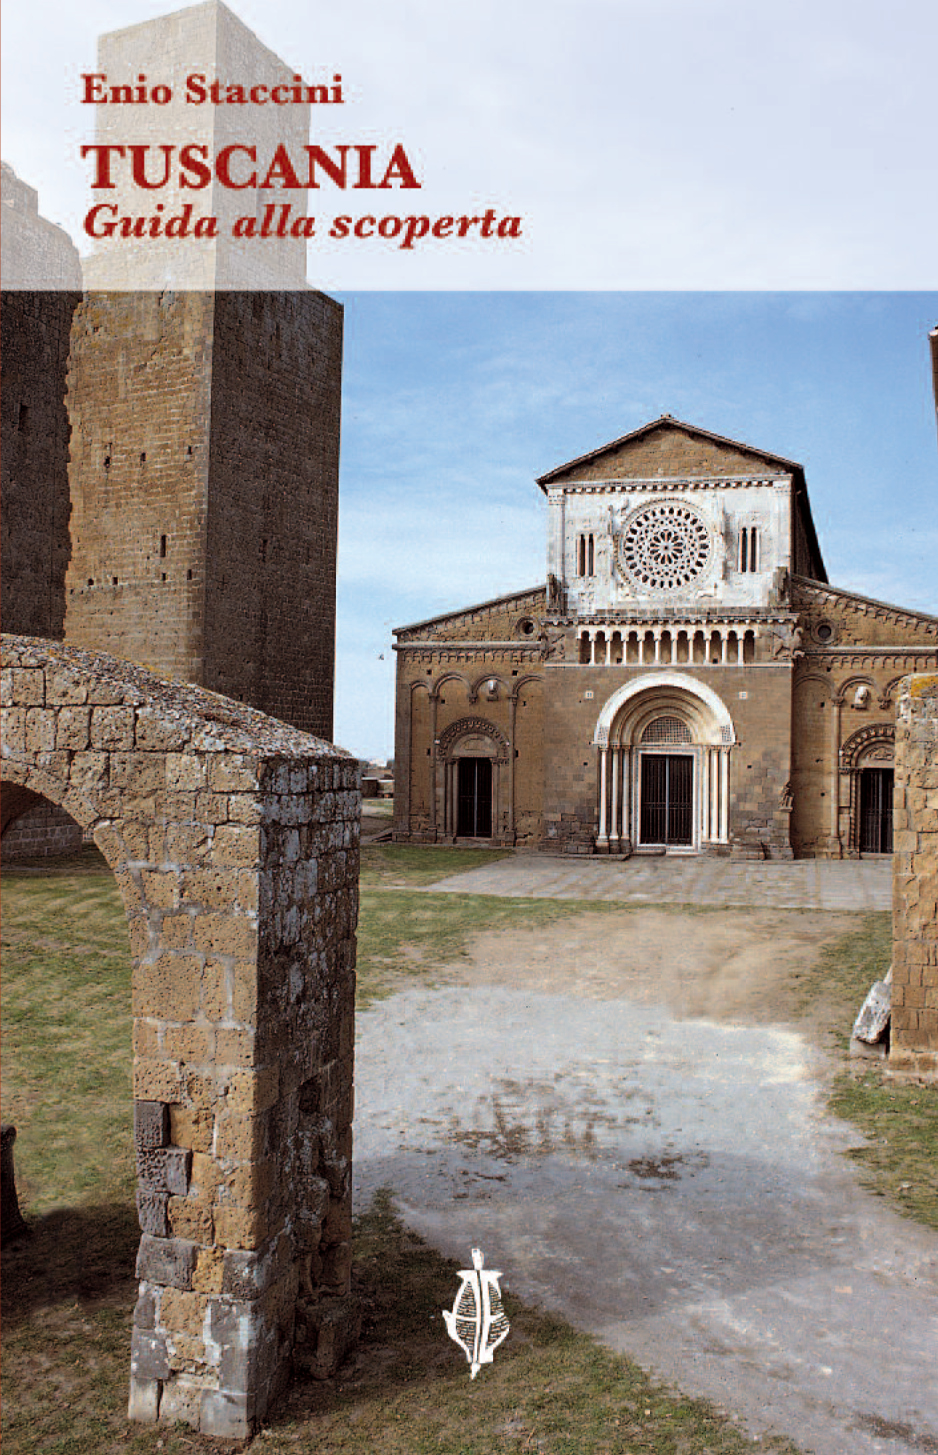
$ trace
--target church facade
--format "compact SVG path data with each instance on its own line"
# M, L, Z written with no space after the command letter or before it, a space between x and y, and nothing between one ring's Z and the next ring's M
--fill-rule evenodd
M398 629L394 838L400 842L483 843L579 854L710 854L749 858L840 857L891 852L895 694L903 675L938 669L938 619L843 591L829 585L812 520L803 469L793 462L665 416L538 478L548 504L547 584Z

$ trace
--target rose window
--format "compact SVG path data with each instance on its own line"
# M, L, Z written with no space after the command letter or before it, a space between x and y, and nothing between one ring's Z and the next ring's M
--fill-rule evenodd
M710 554L710 542L707 527L692 509L680 503L670 502L649 506L633 518L624 531L619 548L620 562L636 584L654 590L672 590L687 584L697 577L706 565Z

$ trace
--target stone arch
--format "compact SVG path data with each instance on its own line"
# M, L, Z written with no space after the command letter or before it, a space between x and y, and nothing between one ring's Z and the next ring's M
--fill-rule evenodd
M646 782L655 766L650 760L657 757L661 770L688 765L682 775L680 826L671 835L667 821L663 830L665 847L686 852L729 843L729 804L730 754L736 739L732 716L714 689L683 673L666 671L646 674L617 688L604 703L597 718L593 742L599 750L597 834L596 845L600 851L630 851L633 845L658 846L643 804ZM650 742L646 735L658 719L673 719L683 730L672 735L682 742Z
M471 684L469 701L473 703L479 700L484 691L486 700L496 700L500 689L510 696L510 685L500 673L493 671L481 675ZM496 683L496 691L494 696L484 690L488 683Z
M864 687L869 689L870 696L869 700L873 702L876 689L875 681L871 676L861 673L854 673L839 683L832 693L833 700L842 703L846 703L851 694L855 694L858 688Z
M841 767L849 771L858 768L864 760L875 759L892 764L893 759L895 736L895 724L891 722L870 723L853 733L844 743L841 749Z
M904 678L900 675L891 679L881 691L878 706L883 710L892 705L896 697L897 690L902 682Z
M535 684L540 687L543 683L543 677L537 673L528 673L518 678L513 684L511 691L511 696L517 700L520 696L522 689L531 684Z
M134 1118L141 1231L129 1408L132 1419L183 1421L213 1435L248 1436L286 1383L299 1331L316 1347L317 1327L347 1305L350 1268L350 1154L358 819L357 764L340 750L212 692L164 680L129 662L51 642L3 636L2 777L10 792L10 822L36 793L67 810L94 838L117 878L128 919L134 1007ZM196 1155L211 1169L196 1180L190 1175Z
M461 747L471 738L485 739L486 752L499 762L507 762L509 751L508 741L504 734L490 721L479 716L461 718L448 726L441 735L439 741L441 758L450 759L458 755Z
M888 819L884 843L891 850L892 839L891 795L895 740L895 722L880 721L868 724L854 732L840 748L839 763L841 782L841 802L848 805L848 820L846 828L846 842L850 855L859 855L863 850L863 796L869 791L870 783L863 789L863 773L873 769L872 778L886 779L876 787L885 792L889 802L882 806Z
M816 686L822 688L828 698L832 697L834 691L830 677L814 672L806 672L795 675L794 690L798 691L805 687Z
M736 740L732 719L723 701L709 686L681 673L662 672L645 675L620 687L606 700L598 716L593 741L598 746L608 743L613 726L620 740L632 741L633 723L644 719L658 704L663 712L667 704L671 704L676 712L692 718L702 731L711 736L714 743L733 744Z
M469 700L472 700L472 686L468 678L462 673L454 671L449 671L444 673L434 681L431 696L438 700L441 691L448 683L453 682L457 683L465 689Z

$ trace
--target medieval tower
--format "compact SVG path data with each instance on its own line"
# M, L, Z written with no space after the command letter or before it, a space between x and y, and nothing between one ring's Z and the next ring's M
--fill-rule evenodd
M98 248L85 265L85 296L73 319L67 391L70 426L71 557L66 582L65 637L73 645L101 649L239 699L324 739L332 737L342 312L337 303L304 285L305 244L294 240L274 255L263 241L232 243L229 230L216 244L199 243L191 255L168 239ZM246 109L183 104L185 74L283 82L294 75L218 0L101 37L97 70L110 84L132 84L140 74L171 83L179 102L164 106L99 106L98 143L156 143L202 142L212 151L230 139L234 121L219 113ZM239 141L262 145L271 126L292 147L308 138L309 106L266 108L276 116L239 117ZM199 212L222 212L226 199L213 194L200 201ZM123 213L132 203L120 186L104 195ZM264 198L238 194L238 207L255 214ZM174 206L171 187L156 194Z

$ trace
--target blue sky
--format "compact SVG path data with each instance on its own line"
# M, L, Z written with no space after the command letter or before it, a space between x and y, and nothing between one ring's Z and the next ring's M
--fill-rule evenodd
M339 296L346 307L341 484L336 739L363 757L392 753L393 628L544 580L545 512L535 476L665 413L802 463L829 577L835 585L938 615L938 442L926 335L938 322L938 294L764 293L366 293Z

